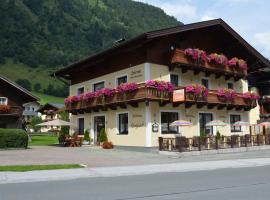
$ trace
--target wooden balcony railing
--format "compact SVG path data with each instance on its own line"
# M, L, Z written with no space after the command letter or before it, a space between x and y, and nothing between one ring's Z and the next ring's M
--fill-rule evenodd
M176 90L183 90L184 94L184 100L175 102L173 98L173 94L168 92L159 92L156 88L150 87L146 87L144 83L139 85L138 89L134 92L124 94L116 93L113 97L105 98L94 98L89 101L83 100L79 102L68 104L66 106L66 110L74 114L88 112L97 112L100 110L105 110L109 109L116 110L118 106L121 108L125 108L129 105L134 107L138 107L139 102L145 102L147 105L150 101L154 102L158 102L162 106L171 103L176 106L184 103L186 108L196 105L199 108L201 108L206 105L208 109L213 109L211 108L217 107L217 109L225 109L230 110L234 108L237 110L249 110L256 106L256 101L247 101L242 97L240 93L238 94L234 101L224 101L217 96L217 91L213 90L209 91L208 97L202 98L197 98L185 92L185 87L177 87Z
M182 68L182 72L185 73L188 69L193 70L194 70L194 74L196 74L200 72L205 72L208 77L211 73L212 73L216 75L216 79L223 75L225 76L225 79L233 78L236 80L238 80L246 77L247 73L247 72L243 70L239 67L235 67L225 66L216 64L206 63L208 62L203 63L199 63L193 60L185 55L183 50L179 49L175 49L172 56L171 63L173 65L179 66Z
M1 116L6 115L14 115L18 116L22 115L23 109L21 107L17 106L1 105L0 108L0 114Z

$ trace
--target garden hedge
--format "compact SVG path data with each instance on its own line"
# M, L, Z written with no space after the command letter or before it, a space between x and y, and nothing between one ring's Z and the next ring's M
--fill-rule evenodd
M24 130L20 129L0 129L0 148L27 148L28 144L28 136L26 132Z

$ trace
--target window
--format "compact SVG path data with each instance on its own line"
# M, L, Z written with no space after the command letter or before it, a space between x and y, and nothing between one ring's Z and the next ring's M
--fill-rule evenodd
M94 92L98 90L103 89L105 87L104 84L105 86L104 81L101 82L93 84L93 90Z
M77 89L77 95L83 94L84 92L84 87L81 87Z
M122 134L127 135L128 133L128 113L120 113L122 114L118 114L118 128L119 134Z
M202 79L201 80L201 85L202 85L209 89L209 80L205 78L204 78Z
M120 76L122 77L118 77L117 80L117 86L118 86L123 83L127 83L127 76Z
M179 86L179 79L178 75L172 74L170 74L170 82L175 86Z
M213 133L213 128L208 126L206 126L206 124L213 120L213 115L210 113L199 113L199 119L200 131L200 135L211 134Z
M234 84L230 82L228 83L227 84L228 89L234 89Z
M178 112L161 112L161 130L162 134L165 134L178 133L178 127L173 127L169 126L171 123L177 120L178 120L179 116L178 117Z
M0 97L0 105L7 105L8 101L9 100L5 97Z
M241 132L241 126L233 126L234 123L238 121L241 121L241 117L242 116L233 114L231 115L230 116L230 120L231 128L231 132Z

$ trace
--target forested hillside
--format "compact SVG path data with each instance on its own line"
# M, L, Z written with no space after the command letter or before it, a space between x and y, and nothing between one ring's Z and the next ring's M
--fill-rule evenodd
M68 93L66 87L59 81L48 81L48 74L55 69L73 62L111 46L114 41L123 38L127 39L143 32L166 27L174 26L180 24L175 18L166 15L161 9L141 3L128 0L0 0L0 7L0 66L1 74L15 80L22 79L17 81L32 90L39 92L60 96L64 96ZM28 79L29 85L25 79Z

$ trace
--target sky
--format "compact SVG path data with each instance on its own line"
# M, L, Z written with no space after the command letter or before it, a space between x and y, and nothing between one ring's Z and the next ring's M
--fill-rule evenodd
M248 42L267 58L270 58L270 0L135 0L159 7L165 11L168 15L173 16L185 24L208 20L219 18L221 18L227 23L236 31Z

